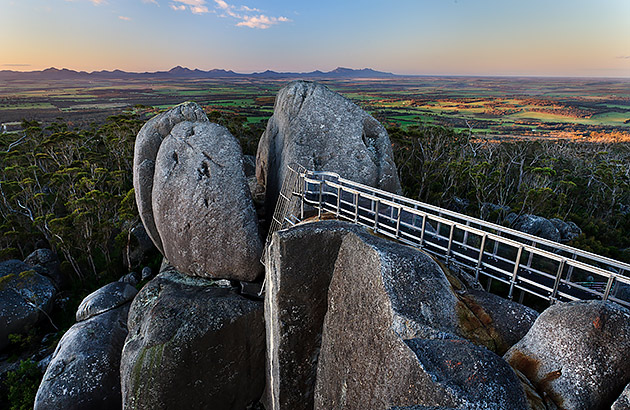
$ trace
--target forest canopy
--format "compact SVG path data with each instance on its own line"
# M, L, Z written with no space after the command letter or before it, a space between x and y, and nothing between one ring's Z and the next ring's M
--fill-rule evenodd
M446 128L422 125L405 128L394 126L388 128L405 196L501 223L508 208L518 214L533 214L575 222L584 232L571 245L625 261L630 260L630 144L597 136L591 140L515 140L502 143ZM32 251L37 240L45 240L59 253L66 271L81 283L89 278L110 277L125 273L121 254L129 229L139 222L132 185L132 163L135 136L146 119L146 112L137 110L110 117L102 124L77 129L62 121L44 125L34 121L23 121L23 133L0 133L0 246L2 259L15 258L22 259ZM241 143L245 154L254 154L264 125L247 123L244 117L214 110L208 113L211 121L227 126Z

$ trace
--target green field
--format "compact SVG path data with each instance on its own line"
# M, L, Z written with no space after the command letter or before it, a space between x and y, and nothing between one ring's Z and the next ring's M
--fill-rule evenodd
M630 80L623 80L461 77L416 77L381 80L318 80L322 83L352 100L382 121L406 127L423 124L434 124L466 130L472 129L474 133L534 137L572 134L578 137L594 132L630 132L630 95ZM53 119L62 116L72 119L76 116L82 121L99 120L137 105L152 107L157 113L184 101L194 101L205 107L209 112L215 110L245 117L248 123L262 123L272 114L275 94L290 80L233 79L211 80L108 80L77 82L50 81L34 82L17 81L0 84L0 123L30 118Z
M28 103L8 105L0 104L0 111L7 110L24 110L47 109L56 109L57 107L50 103L41 102L43 103Z

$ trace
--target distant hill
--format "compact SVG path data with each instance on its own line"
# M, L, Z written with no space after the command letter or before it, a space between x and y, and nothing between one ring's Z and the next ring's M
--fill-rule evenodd
M50 68L39 71L22 72L7 70L0 71L0 80L28 79L51 80L98 79L145 79L149 78L164 79L188 79L237 78L267 78L271 79L310 78L391 78L400 76L392 73L377 71L369 68L355 69L339 67L329 72L323 72L318 70L304 73L267 71L248 74L237 73L231 70L215 69L205 71L197 69L192 70L188 68L177 66L167 71L145 72L128 72L119 70L107 71L106 70L89 72L65 69Z

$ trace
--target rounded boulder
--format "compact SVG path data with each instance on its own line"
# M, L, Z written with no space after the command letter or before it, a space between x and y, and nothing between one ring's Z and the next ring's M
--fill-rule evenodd
M155 223L163 244L164 254L172 265L180 271L194 276L252 281L256 279L263 270L259 261L262 251L262 244L258 232L258 220L244 172L241 150L236 140L225 127L207 122L184 122L175 126L168 137L164 140L157 155L152 200Z
M256 161L256 173L259 183L266 188L266 208L268 213L273 212L288 166L295 163L303 166L310 170L335 172L346 178L367 185L392 192L400 193L401 187L394 162L390 139L384 127L374 118L354 103L323 85L302 80L292 82L279 91L275 101L274 112L259 143Z
M544 397L548 397L560 408L579 410L609 409L630 380L630 311L614 303L598 301L579 301L553 305L540 315L524 338L510 349L504 357L512 366L526 376Z
M136 288L128 283L124 282L112 282L95 291L84 298L77 310L76 315L76 321L80 322L105 312L116 308L131 301L137 293Z

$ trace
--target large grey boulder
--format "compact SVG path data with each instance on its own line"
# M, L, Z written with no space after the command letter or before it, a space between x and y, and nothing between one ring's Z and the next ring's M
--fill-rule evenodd
M66 332L60 341L47 368L37 393L34 405L35 410L52 410L60 409L69 410L98 409L109 410L121 407L120 379L119 367L122 347L127 334L126 322L129 304L127 304L75 324Z
M171 264L181 272L195 276L252 281L263 271L259 260L263 247L258 232L258 221L245 175L242 152L237 141L225 127L209 123L202 109L194 103L185 103L170 110L149 121L141 130L136 141L134 164L134 184L140 215L149 235Z
M128 322L129 334L124 347L120 369L124 409L133 409L243 409L259 400L264 388L265 338L264 333L263 303L245 298L231 289L213 286L213 282L202 278L192 278L175 271L164 271L146 285L133 300Z
M124 282L113 282L104 286L85 297L78 307L76 314L76 321L79 322L85 320L102 313L116 308L132 301L137 292L136 287Z
M252 281L263 271L259 261L262 251L262 243L259 237L257 217L243 170L242 154L238 143L225 127L206 122L184 122L175 126L164 140L157 154L153 190L153 209L156 226L162 240L164 254L179 271L197 276Z
M522 215L517 217L516 214L511 214L506 217L506 220L511 223L512 228L528 234L557 242L560 242L562 237L559 231L551 221L545 218L539 216L528 214Z
M384 127L376 120L359 107L339 94L332 91L323 85L305 81L294 81L280 90L276 98L273 115L270 119L259 143L256 160L258 181L266 190L266 207L268 214L274 211L279 191L285 178L287 165L296 163L311 170L326 171L337 173L343 177L364 184L392 192L399 192L401 188L393 158L390 140Z
M168 136L175 125L183 121L201 122L208 121L203 109L194 103L188 102L179 105L168 111L154 117L143 126L137 135L134 149L133 182L139 214L148 234L161 252L163 249L160 237L154 222L152 201L155 160L162 141Z
M324 221L322 222L301 224L293 228L276 232L273 236L267 256L268 265L266 281L265 304L265 313L267 348L267 410L284 409L301 410L312 409L314 404L313 397L323 321L327 310L327 299L328 289L343 236L350 232L365 232L364 228L348 223L336 221Z
M525 337L508 351L504 357L513 367L521 372L529 379L539 392L550 398L560 408L579 410L609 409L630 380L630 311L618 305L609 302L593 301L581 301L555 304L541 314Z
M18 260L8 260L0 263L0 350L9 344L8 336L12 334L25 333L31 327L35 325L40 321L45 319L52 309L57 290L50 279L37 273L28 265Z
M418 250L368 235L349 233L343 238L328 291L328 310L324 320L315 391L315 409L385 409L395 406L415 405L457 407L526 409L529 405L524 389L517 375L499 356L484 348L475 346L464 337L471 331L458 315L466 309L455 295L446 277L437 263L429 256Z
M314 392L323 323L328 307L328 289L343 238L350 233L369 235L365 229L349 223L337 221L320 221L300 224L292 228L276 232L273 236L267 256L268 263L265 298L265 310L267 346L267 390L265 407L269 409L311 409L314 404ZM474 291L474 278L464 278L459 274L436 264L427 256L429 271L420 270L424 278L423 283L402 284L403 291L414 294L414 301L409 305L410 312L421 306L416 316L415 331L428 337L468 339L502 354L519 338L527 332L536 313L521 305L484 292ZM437 312L429 308L435 301L439 302ZM402 334L408 332L396 323ZM391 242L381 241L385 245ZM417 334L409 331L413 337Z

